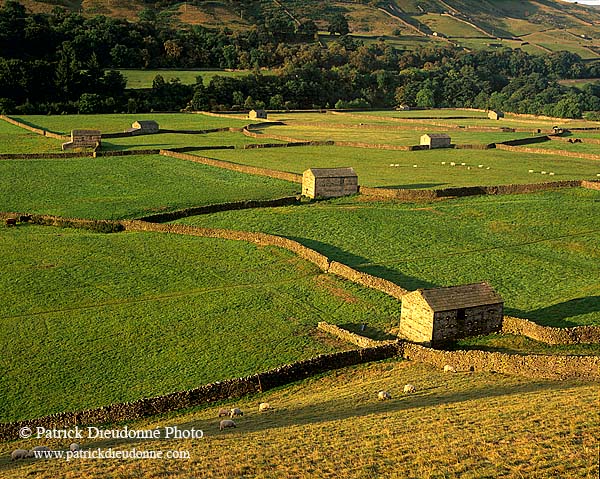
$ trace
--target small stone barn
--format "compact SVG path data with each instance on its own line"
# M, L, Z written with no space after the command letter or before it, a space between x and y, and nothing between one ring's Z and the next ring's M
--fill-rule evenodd
M489 284L484 282L475 284L429 289L420 289L405 295L402 299L402 305L400 327L400 334L410 341L428 345L434 345L462 338L495 332L501 330L503 318L503 300L492 288Z
M94 148L101 145L101 130L72 130L71 135L71 140L68 142L62 144L62 150L70 149L83 148Z
M349 167L343 168L312 168L303 172L302 195L312 198L329 198L350 195L358 193L358 177L353 168Z
M492 110L488 112L488 118L492 120L499 120L500 118L504 118L504 113L500 111L494 110Z
M140 120L133 123L131 129L126 131L136 134L147 134L158 133L159 129L159 126L157 122L152 120Z
M268 116L266 111L262 109L257 109L259 110L251 110L249 113L248 117L251 119L267 119Z
M451 139L449 135L442 133L429 133L421 136L420 140L420 144L425 146L429 146L430 149L439 148L449 148L451 145Z

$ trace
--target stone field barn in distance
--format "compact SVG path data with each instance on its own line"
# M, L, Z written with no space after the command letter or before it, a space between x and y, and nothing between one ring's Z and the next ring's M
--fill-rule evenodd
M94 148L101 144L101 130L86 130L80 129L78 130L72 130L71 135L71 141L62 144L62 149L64 150L68 149L85 148Z
M425 344L437 344L471 336L484 335L501 330L503 315L503 299L486 282L466 285L429 289L419 289L404 296L402 300L402 308L400 326L400 332L403 336L412 341Z
M251 119L267 119L268 115L266 111L262 109L257 109L259 110L251 110L247 116Z
M140 120L133 123L131 128L125 131L137 134L151 134L159 132L159 126L157 122L152 120Z
M350 167L346 168L312 168L303 172L302 195L312 198L327 198L357 194L358 192L358 177L353 168Z
M451 139L449 135L442 133L431 133L422 135L420 139L420 144L425 146L429 146L430 149L439 148L449 148L451 145Z

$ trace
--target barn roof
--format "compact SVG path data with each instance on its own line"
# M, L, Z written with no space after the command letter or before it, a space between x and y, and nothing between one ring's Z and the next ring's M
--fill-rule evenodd
M427 136L431 138L441 138L448 139L451 137L447 134L443 133L428 133L422 136Z
M491 304L503 303L502 297L494 291L489 284L484 282L472 284L430 289L421 289L417 290L433 311L445 311L472 307Z
M158 128L158 124L156 121L152 120L138 120L136 123L140 125L141 128Z
M343 167L341 168L311 168L305 171L311 173L316 178L322 178L345 177L358 177L352 167Z

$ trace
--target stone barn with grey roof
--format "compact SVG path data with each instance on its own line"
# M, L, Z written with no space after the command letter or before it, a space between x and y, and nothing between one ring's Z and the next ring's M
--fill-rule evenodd
M353 168L349 167L343 168L312 168L303 172L302 195L312 198L327 198L351 195L358 193L359 188L358 183L358 177Z
M405 295L402 299L402 305L400 327L400 334L407 339L414 342L429 345L441 344L458 339L467 337L487 334L501 330L503 317L503 299L492 288L489 284L484 282L475 284L429 289L420 289Z
M444 133L429 133L421 136L420 141L420 145L427 146L431 149L438 148L451 148L451 139L449 135Z
M131 128L126 131L135 135L138 134L154 134L159 132L159 126L157 122L152 120L140 120L133 123Z

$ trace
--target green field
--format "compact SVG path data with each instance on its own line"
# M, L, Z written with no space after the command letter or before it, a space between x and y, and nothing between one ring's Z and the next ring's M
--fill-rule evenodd
M127 70L120 70L127 81L127 89L133 89L152 88L154 78L158 75L161 75L166 83L177 78L183 84L191 85L196 83L196 78L200 75L206 87L215 76L220 76L232 78L239 78L254 73L251 71L237 71L215 70ZM274 73L269 70L264 70L260 72L264 75L271 75Z
M8 454L17 447L29 449L41 441L22 440L0 445L0 476L18 479L70 477L101 478L140 477L158 479L163 477L244 478L360 479L377 478L435 479L440 477L471 479L492 478L554 478L591 479L597 476L597 441L600 429L597 407L598 385L574 380L553 381L535 380L491 373L460 373L448 375L439 369L406 361L386 361L332 372L276 390L222 403L127 423L133 431L177 426L180 430L201 429L205 438L198 440L172 439L131 441L110 439L86 440L83 448L129 450L189 451L191 459L135 460L112 459L98 460L55 460L10 462ZM244 412L235 429L218 431L218 407L240 407ZM52 449L67 449L70 440L55 439L42 442ZM375 399L379 390L391 391L392 400L382 402ZM268 413L258 413L258 403L267 401L274 409ZM402 394L403 385L413 383L418 391L412 395Z
M76 410L191 388L212 381L249 374L332 350L337 344L320 341L314 329L319 320L342 324L368 321L373 328L387 329L399 319L399 303L386 295L322 274L315 266L280 248L262 247L242 242L152 233L97 234L75 230L33 226L0 229L3 250L0 279L3 298L0 313L3 333L0 337L3 399L0 403L0 421L29 418L66 410Z
M122 132L130 128L133 122L140 120L155 120L161 129L182 130L201 130L228 127L242 127L248 124L249 120L238 119L233 117L229 118L215 117L201 114L183 113L176 114L166 113L145 113L143 114L117 114L95 115L38 115L12 116L14 119L33 126L61 134L69 135L72 129L99 129L103 133L113 133Z
M298 173L312 167L353 167L358 175L360 184L366 186L394 188L432 188L541 182L550 181L546 176L529 174L528 170L555 172L552 181L579 179L594 179L600 171L600 164L596 160L566 159L559 156L510 152L493 149L489 150L468 150L442 149L411 152L328 146L315 147L279 148L256 150L221 150L198 153L204 156L250 165ZM457 163L453 168L451 162Z
M0 162L0 211L11 211L48 214L99 219L116 219L140 216L153 212L174 210L193 206L251 199L267 199L293 195L300 191L300 185L264 177L256 177L163 156L133 156L81 158L62 160L8 160Z
M571 326L582 324L600 324L600 242L600 217L597 213L600 193L596 191L575 189L537 194L469 198L422 204L383 203L367 202L358 198L320 202L307 207L293 207L234 212L226 212L183 219L178 222L207 227L235 228L281 235L295 239L333 259L374 275L386 278L410 290L425 287L445 286L487 281L505 298L506 314L531 319L544 325Z
M50 139L18 127L4 121L0 119L0 154L15 153L37 153L60 152L62 143L64 143L59 140Z

